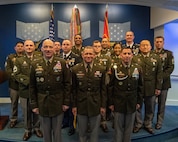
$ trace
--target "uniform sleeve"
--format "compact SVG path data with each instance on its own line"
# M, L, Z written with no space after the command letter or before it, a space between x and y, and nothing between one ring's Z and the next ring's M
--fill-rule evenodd
M107 86L105 80L106 82L106 72L103 68L102 78L101 83L101 93L100 91L101 95L101 107L106 108L107 96Z
M77 91L78 85L77 87L78 83L77 85L77 79L76 74L74 70L74 68L72 68L72 107L77 107Z
M13 72L13 66L12 61L9 55L6 59L5 68L6 72L8 73L9 77L11 77Z
M156 89L157 89L161 90L163 81L163 69L161 61L161 60L158 56L157 60L158 64L157 66L156 79Z
M30 104L32 108L32 109L37 108L38 108L38 104L37 101L38 103L37 96L37 92L36 85L37 87L36 83L35 74L35 70L33 66L31 66L30 73L30 77L29 88L29 92Z
M141 67L139 67L139 76L138 85L138 89L137 89L138 91L137 95L138 93L137 98L137 105L138 103L141 107L143 103L143 100L144 91L143 78L143 72Z
M30 85L29 84L29 76L22 73L22 66L19 60L21 58L18 58L15 63L13 68L13 72L15 80L20 83L26 86ZM28 70L27 71L28 73Z
M108 85L108 100L109 106L112 105L113 105L113 98L114 84L114 76L115 78L114 74L114 70L112 67L111 72L110 76L109 74L110 80L110 81Z
M70 70L66 64L64 60L63 65L63 78L64 92L64 97L63 104L69 106L70 104L71 89L71 74Z
M174 69L174 58L172 52L168 52L168 56L167 54L168 58L167 56L168 62L167 60L166 67L162 70L164 70L163 74L163 78L165 78L170 77L170 76Z

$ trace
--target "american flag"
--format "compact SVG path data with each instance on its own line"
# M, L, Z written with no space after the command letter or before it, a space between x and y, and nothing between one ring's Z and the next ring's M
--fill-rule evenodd
M53 4L51 4L51 10L50 14L51 16L49 26L49 40L50 38L53 42L54 40L55 35L54 26L54 17Z

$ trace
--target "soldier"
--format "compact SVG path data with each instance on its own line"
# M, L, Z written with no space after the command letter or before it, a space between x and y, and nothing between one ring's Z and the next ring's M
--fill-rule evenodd
M135 62L139 64L142 68L143 72L144 86L144 92L143 96L145 108L144 125L145 130L152 134L154 133L154 129L152 127L152 123L154 115L155 109L155 98L160 95L162 84L162 66L160 58L156 54L151 52L151 46L150 41L146 40L142 40L140 44L140 49L141 53L136 56L135 57ZM141 109L141 108L137 110L136 114L135 123L134 127L133 132L136 133L140 130L142 126Z
M112 64L115 63L121 62L120 61L120 55L122 48L122 44L120 42L116 42L113 46L113 53L111 54Z
M111 48L109 39L107 38L102 38L101 44L102 48L101 53L102 54L109 56L113 53L113 49Z
M72 79L73 101L73 106L72 111L75 117L77 115L78 124L79 136L79 142L87 142L87 127L89 122L90 124L90 130L91 128L90 138L88 142L98 142L98 134L101 116L105 114L106 103L107 97L106 93L105 76L106 70L103 68L104 67L94 63L95 51L94 53L93 47L88 46L82 51L83 62L76 65L72 68Z
M125 37L126 43L122 45L124 46L122 47L130 47L132 50L134 55L138 55L139 51L139 44L135 43L134 41L135 35L134 37L134 32L130 31L127 31L125 35Z
M40 124L38 115L32 112L29 101L29 89L30 71L31 63L32 61L37 59L37 58L42 55L40 53L39 55L37 51L35 55L35 47L34 42L30 40L26 40L24 43L24 45L25 55L19 58L17 58L15 64L14 62L13 73L15 78L19 85L19 92L20 102L22 109L24 117L24 124L25 132L23 138L24 141L26 141L31 137L32 133L32 129L34 128L34 133L39 137L43 137L43 135L40 129Z
M121 54L120 55L121 59L121 63L115 63L112 67L112 73L110 76L110 80L108 92L109 96L108 98L109 100L109 107L114 113L114 126L115 130L114 139L115 142L130 142L131 140L131 136L133 128L133 124L134 122L136 109L140 108L141 105L143 100L142 101L143 93L143 81L141 67L137 64L132 62L132 60L133 54L131 49L126 47L121 50Z
M158 97L158 107L157 118L157 122L155 126L155 129L161 129L162 125L164 119L165 107L168 91L169 88L171 88L171 85L170 76L174 69L174 60L173 53L171 51L164 49L164 37L162 36L156 36L154 42L156 48L152 51L157 54L158 54L162 62L163 68L163 82L162 86L161 93Z
M83 43L82 36L80 34L76 34L74 38L75 45L72 47L72 52L80 56L81 58L81 54L84 49L84 46L81 44Z
M63 116L63 112L65 112L69 107L70 102L71 84L71 80L70 71L64 59L54 56L54 42L49 39L47 39L43 41L43 42L41 50L42 50L43 56L39 58L35 61L32 64L30 76L30 101L32 108L33 111L41 116L40 119L42 123L42 128L44 136L43 138L44 142L62 142L61 133L61 129Z
M74 54L71 50L72 48L71 41L67 39L65 39L64 41L63 39L62 46L63 53L61 54L61 58L64 58L66 61L66 63L68 66L70 68L77 64L78 63L82 62L81 61L81 58L76 54ZM64 113L63 123L62 128L68 127L69 125L70 130L69 128L68 134L69 136L74 134L75 133L75 129L73 124L74 118L73 113L72 115L72 110L71 105L68 110Z
M55 55L59 57L62 51L61 48L61 43L59 41L55 41L54 43Z
M24 43L20 41L18 42L17 42L14 48L16 53L15 53L8 55L7 60L6 58L5 68L9 76L8 84L9 88L9 92L11 101L11 115L9 127L11 128L15 127L16 123L17 125L18 113L18 103L19 99L18 88L18 82L15 80L13 72L14 63L16 62L16 59L24 55Z
M102 47L101 46L101 42L97 40L96 39L93 43L93 46L96 56L94 60L94 62L99 64L103 66L105 69L107 73L106 77L107 79L105 83L106 83L106 85L109 83L108 78L109 77L108 74L110 73L111 63L111 58L108 56L104 54L101 54ZM103 131L104 132L108 132L108 128L107 126L106 119L107 115L109 118L110 112L108 111L106 112L108 113L102 116L101 117L101 125L100 125Z

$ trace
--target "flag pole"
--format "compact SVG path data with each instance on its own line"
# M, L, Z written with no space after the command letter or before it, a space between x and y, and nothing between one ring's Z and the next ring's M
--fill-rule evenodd
M104 16L104 21L103 34L103 38L108 38L110 40L109 30L108 17L108 4L106 4L106 8Z
M70 39L73 47L75 45L74 40L74 36L77 34L81 34L81 27L80 14L79 10L77 6L78 5L74 5L74 7L72 9L72 13L70 27Z
M53 42L55 37L54 24L54 9L53 4L51 4L50 17L49 30L49 40L50 38Z

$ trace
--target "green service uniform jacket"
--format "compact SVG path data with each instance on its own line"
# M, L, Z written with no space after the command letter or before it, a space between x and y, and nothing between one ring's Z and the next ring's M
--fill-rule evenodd
M85 47L83 45L80 50L75 47L77 46L73 46L71 50L72 52L76 54L81 58L82 58L82 51L83 51Z
M162 62L163 70L163 79L162 90L166 90L172 87L171 86L170 76L174 69L174 58L172 52L168 50L162 49L161 52L157 53L156 52L156 50L153 50L154 54L155 52L158 56L159 55L160 58Z
M162 64L160 59L159 56L154 53L151 53L151 51L148 57L144 57L141 53L136 56L134 56L134 62L138 63L142 68L143 72L144 86L144 96L151 96L155 95L155 89L161 90L162 88L163 76Z
M31 71L30 76L30 101L32 108L39 108L39 114L44 117L53 117L62 113L62 105L67 105L68 107L70 103L71 85L70 71L64 59L57 57L53 57L53 59L49 66L48 64L47 66L46 62L43 57L42 57L32 63Z
M131 62L130 67L126 68L122 63L115 63L112 67L112 71L110 77L110 82L108 86L109 106L112 105L114 105L114 111L116 112L128 114L128 113L132 113L136 111L136 105L138 104L142 105L143 98L142 100L143 94L143 82L142 71L141 67L137 64L136 63L132 63Z
M140 53L139 49L140 45L136 43L135 43L131 46L129 46L131 48L134 55L138 55ZM123 48L128 47L127 44L122 44L122 47L125 47Z
M17 59L18 58L22 56L18 56L15 52L14 54L11 54L7 57L5 65L5 69L8 74L9 78L8 82L9 84L9 88L11 88L15 90L18 90L18 82L15 80L13 70L14 65Z
M94 62L99 64L103 66L103 68L104 66L106 71L110 71L111 66L112 62L111 58L109 56L102 54L99 55L101 56L97 56L94 60Z
M91 117L100 114L100 109L101 107L106 108L106 103L107 97L106 93L105 76L106 72L104 68L101 66L97 64L93 64L92 71L89 73L87 73L83 62L76 65L72 68L72 77L73 103L73 107L77 107L77 113L81 115L85 115Z
M23 98L29 98L29 86L30 72L31 62L36 60L39 56L42 56L38 54L34 54L32 59L30 59L25 55L16 59L16 62L14 63L13 72L15 80L18 82L19 86L19 96Z

